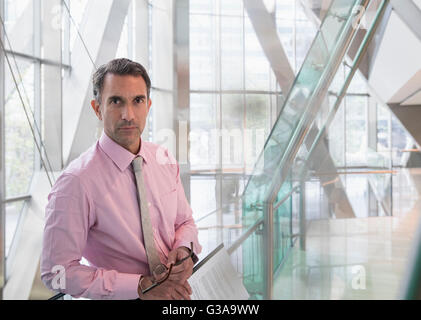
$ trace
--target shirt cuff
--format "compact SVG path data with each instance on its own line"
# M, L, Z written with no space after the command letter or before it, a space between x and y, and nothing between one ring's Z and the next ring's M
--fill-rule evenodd
M119 300L131 300L139 298L138 291L138 285L140 278L141 274L136 274L118 273L115 284L114 293L114 299Z

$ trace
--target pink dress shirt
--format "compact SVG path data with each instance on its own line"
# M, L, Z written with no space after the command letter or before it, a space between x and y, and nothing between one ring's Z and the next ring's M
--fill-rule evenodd
M41 279L48 288L52 289L57 280L57 265L65 268L65 288L60 291L73 296L94 299L138 299L137 287L141 275L150 275L143 240L135 177L130 163L136 156L119 145L103 133L99 141L66 168L53 187L48 197L41 263ZM201 247L198 241L198 232L180 180L179 168L172 156L164 149L152 143L141 141L141 147L138 154L144 159L142 168L156 247L162 262L166 263L169 251L182 246L190 247L190 242L193 241L195 254L200 253ZM80 264L82 256L89 262L89 266Z

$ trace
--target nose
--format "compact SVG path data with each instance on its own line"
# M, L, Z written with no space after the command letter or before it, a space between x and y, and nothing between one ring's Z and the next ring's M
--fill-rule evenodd
M134 119L134 113L133 106L130 104L125 104L127 105L123 108L122 115L122 120L131 121Z

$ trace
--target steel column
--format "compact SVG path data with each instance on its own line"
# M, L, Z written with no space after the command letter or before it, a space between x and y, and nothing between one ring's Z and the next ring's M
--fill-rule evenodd
M4 203L6 197L5 192L5 153L4 142L5 124L4 117L5 113L4 84L5 77L4 70L4 56L3 52L0 52L0 300L4 299L3 298L3 290L5 283L5 201ZM4 19L4 0L0 0L0 16ZM0 40L4 43L3 29L0 26Z

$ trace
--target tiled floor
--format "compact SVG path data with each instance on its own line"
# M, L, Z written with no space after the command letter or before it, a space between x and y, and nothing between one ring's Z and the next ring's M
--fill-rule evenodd
M394 187L393 191L394 205L393 216L360 218L353 219L319 220L312 221L307 228L306 245L305 250L301 250L298 245L294 248L276 278L274 286L274 299L394 299L399 297L403 276L407 269L407 259L419 221L420 213L421 170L417 169L400 170L394 178Z

